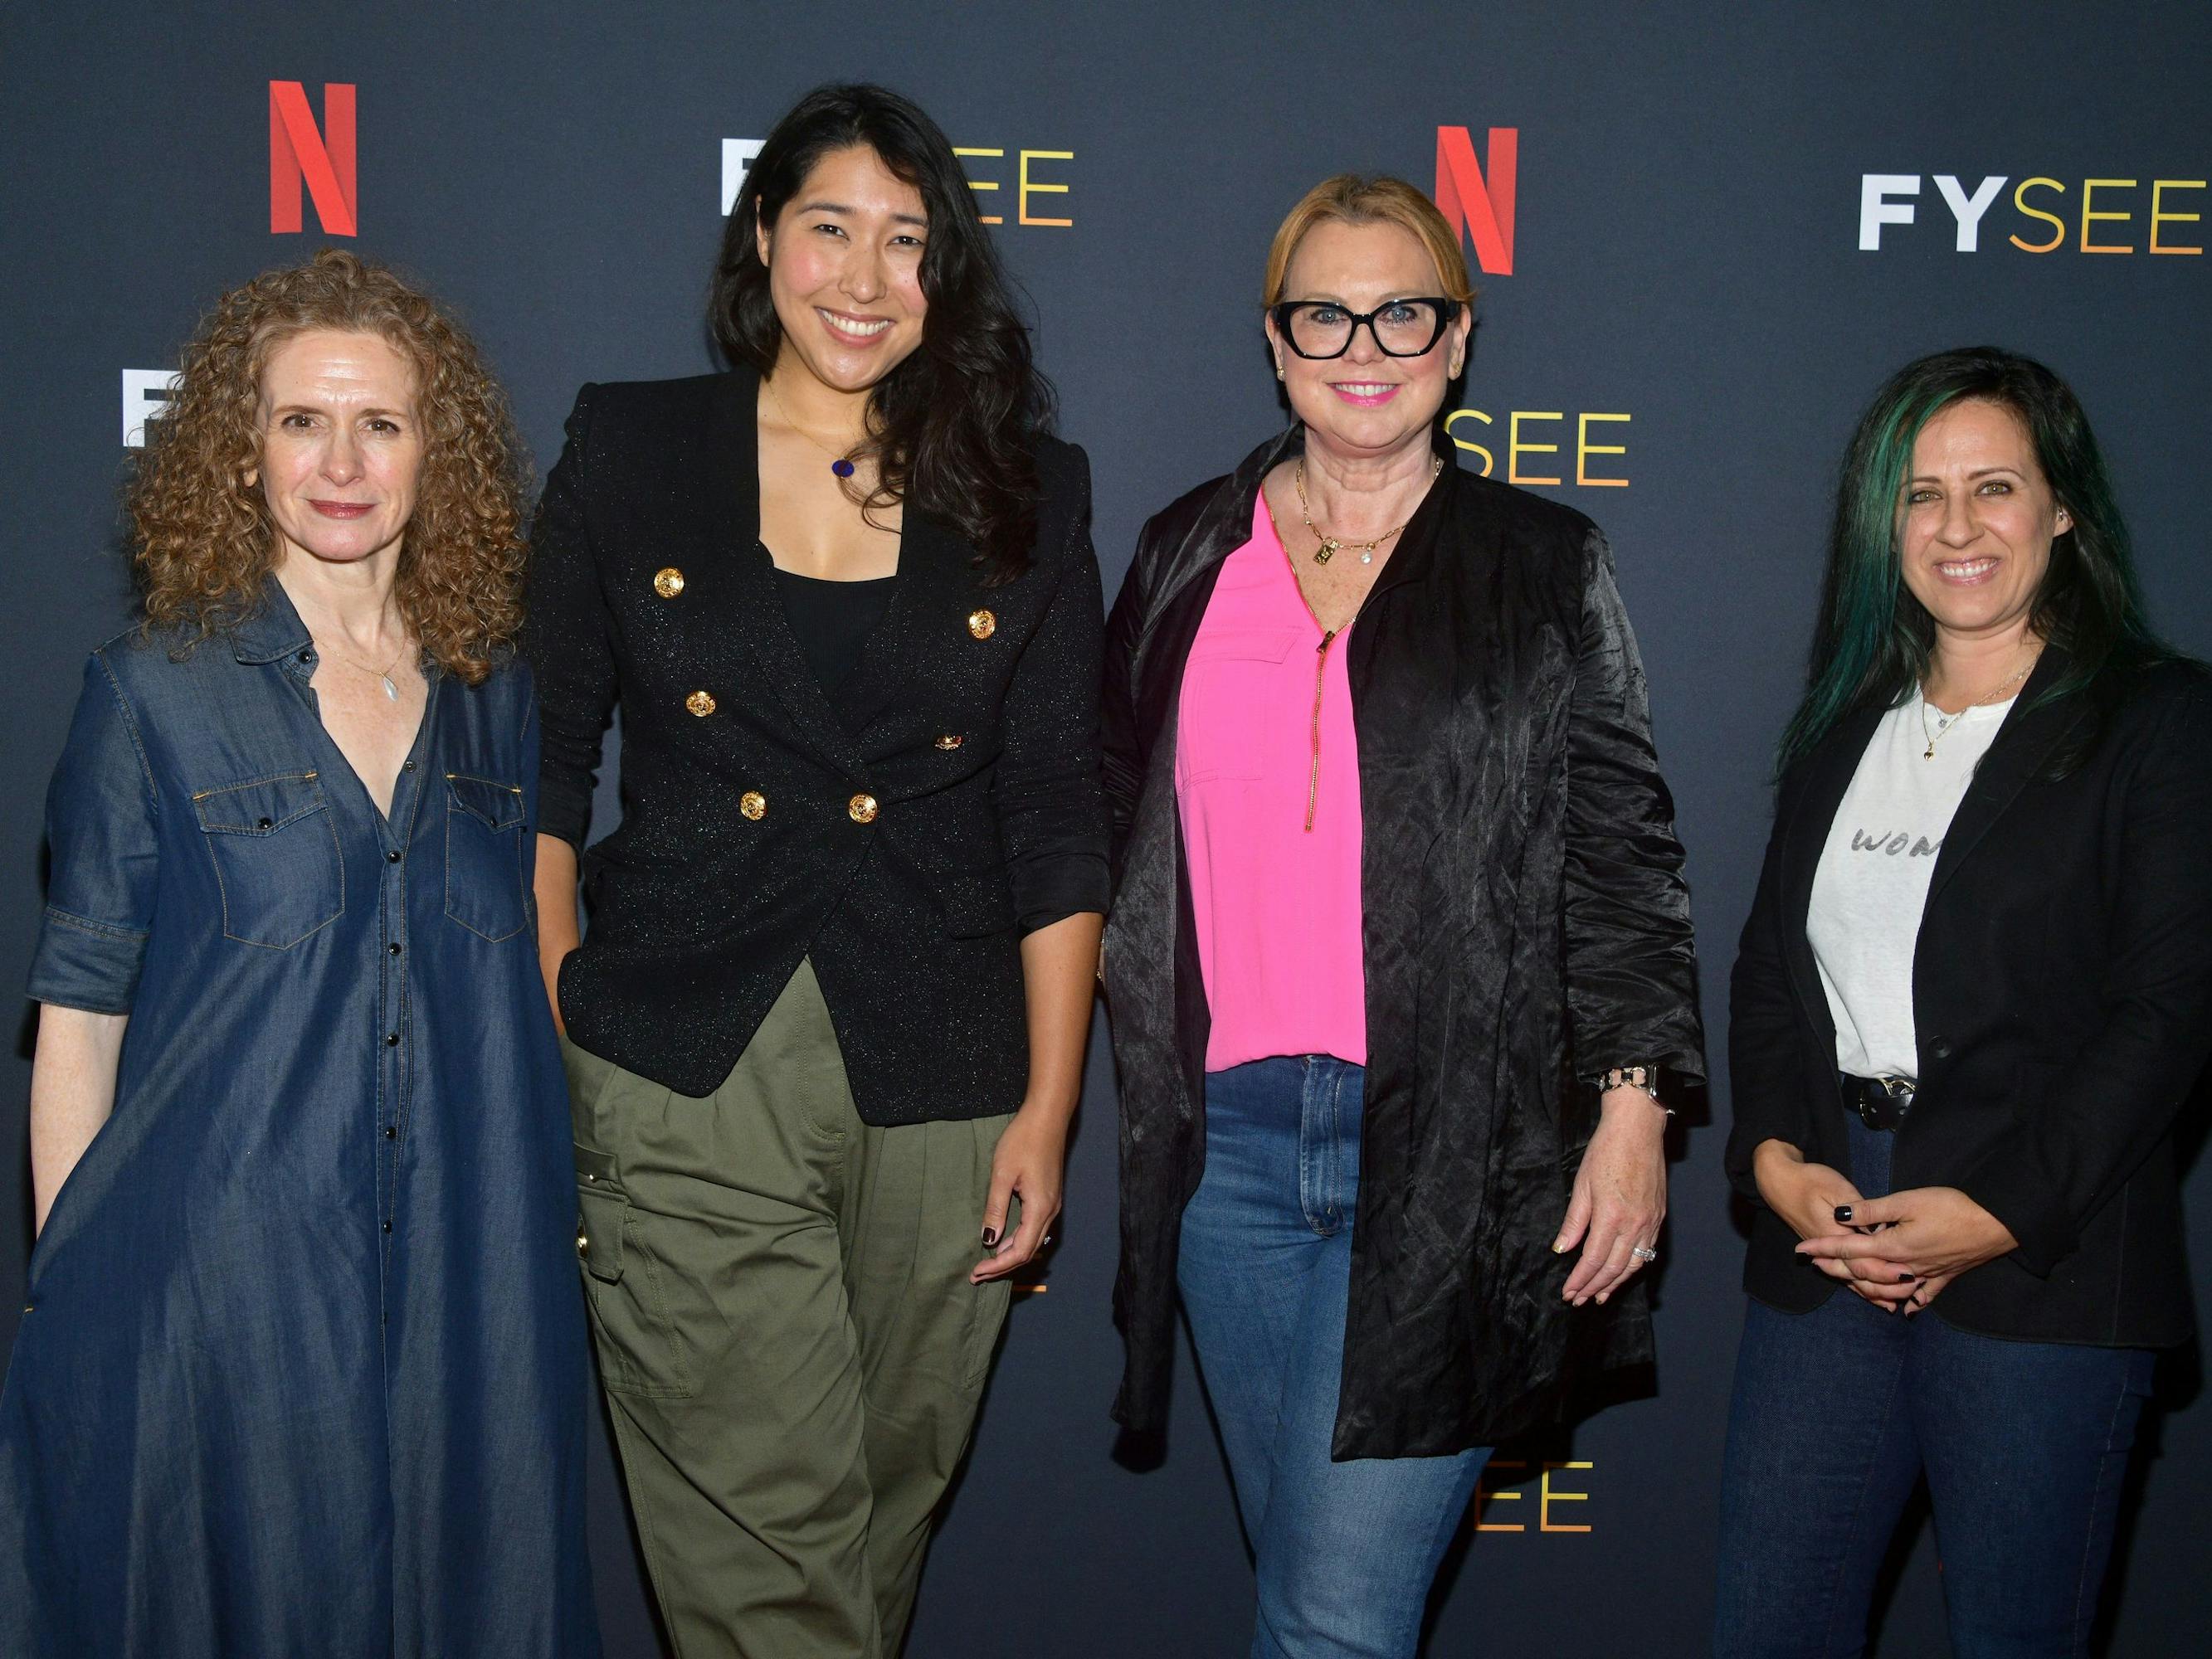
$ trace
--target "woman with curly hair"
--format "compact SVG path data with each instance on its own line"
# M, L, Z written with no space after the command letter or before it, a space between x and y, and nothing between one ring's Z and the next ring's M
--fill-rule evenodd
M811 93L769 134L729 220L712 314L730 374L584 388L538 520L528 653L544 697L544 811L538 876L544 967L568 1030L586 1291L623 1468L659 1603L679 1655L871 1659L898 1652L936 1509L966 1445L1016 1271L1040 1248L1059 1208L1067 1127L1077 1099L1107 884L1096 709L1103 617L1083 453L1045 433L1048 402L964 176L944 134L912 103L875 87ZM604 730L621 706L623 820L583 857L592 926L580 946L576 883Z
M41 1006L30 1113L35 1219L27 1308L0 1407L0 1650L12 1656L586 1656L597 1653L582 1528L586 1373L573 1271L562 1062L536 977L530 896L538 734L530 679L508 647L519 620L520 460L501 394L471 344L431 300L350 253L330 252L228 294L199 330L129 499L143 625L95 650L48 801L51 889L29 992Z

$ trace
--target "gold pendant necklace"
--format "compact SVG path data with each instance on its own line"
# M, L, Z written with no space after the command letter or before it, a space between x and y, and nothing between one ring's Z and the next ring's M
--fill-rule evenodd
M1305 528L1316 537L1318 545L1310 556L1317 565L1326 565L1337 552L1348 547L1360 551L1361 563L1370 565L1381 544L1401 533L1410 519L1371 540L1361 542L1331 537L1321 531L1313 521L1304 483L1304 458L1299 459L1294 475L1294 486L1301 507L1301 514ZM1431 486L1443 465L1443 457L1432 456L1429 483Z
M1926 744L1923 757L1923 760L1934 759L1937 742L1964 721L1965 714L1973 708L1994 702L2031 672L2040 655L2039 647L2021 667L1990 691L1969 702L1955 714L1947 715L1931 733L1928 726L1928 712L1931 705L1923 690L1921 698L1921 721Z

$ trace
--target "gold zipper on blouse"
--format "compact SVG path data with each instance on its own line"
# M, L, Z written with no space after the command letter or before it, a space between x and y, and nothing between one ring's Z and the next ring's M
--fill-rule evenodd
M1298 579L1297 568L1261 487L1260 497L1283 554L1295 589L1310 620L1322 633L1316 653L1316 685L1310 725L1310 770L1308 799L1303 830L1311 834L1316 821L1322 756L1322 724L1328 652L1340 630L1323 629Z
M1308 800L1304 829L1308 834L1313 830L1316 817L1322 755L1322 723L1327 658L1330 645L1337 635L1334 630L1325 630L1317 649L1316 686L1311 714L1310 735L1310 763Z

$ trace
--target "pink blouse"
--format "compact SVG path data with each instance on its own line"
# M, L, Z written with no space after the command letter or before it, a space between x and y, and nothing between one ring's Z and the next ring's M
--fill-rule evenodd
M1205 1064L1211 1072L1269 1056L1323 1054L1363 1066L1367 1057L1361 875L1362 815L1345 633L1326 636L1305 602L1261 499L1255 502L1252 537L1224 562L1187 661L1179 701L1176 780L1192 895L1196 945L1212 1020Z

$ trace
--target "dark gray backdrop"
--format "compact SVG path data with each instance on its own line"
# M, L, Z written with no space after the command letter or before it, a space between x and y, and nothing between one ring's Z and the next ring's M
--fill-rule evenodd
M2044 356L2077 385L2114 459L2157 622L2190 649L2212 651L2212 599L2200 574L2212 316L2205 256L2149 252L2154 179L2166 212L2212 214L2212 14L2200 5L1753 8L1633 3L1204 6L592 4L180 7L118 0L97 8L11 7L0 18L0 290L8 311L0 393L6 720L0 732L0 985L21 982L40 901L40 802L87 647L121 624L127 592L114 538L121 371L160 368L220 289L334 239L403 264L455 304L490 349L543 465L579 382L692 373L709 364L700 305L720 225L721 139L760 137L798 93L826 78L878 77L918 97L973 159L1006 254L1034 298L1042 358L1097 471L1097 539L1110 587L1146 514L1238 458L1280 420L1256 331L1259 270L1273 226L1307 184L1349 167L1434 182L1437 127L1513 128L1519 140L1513 270L1487 277L1468 403L1493 417L1456 426L1505 465L1510 410L1565 416L1523 422L1522 466L1609 530L1650 671L1659 737L1691 855L1714 1052L1723 1052L1725 973L1764 842L1768 757L1797 684L1834 462L1855 411L1885 373L1923 350L1990 339ZM1186 1369L1165 1465L1140 1474L1111 1460L1112 1086L1097 1042L1049 1292L1018 1304L967 1473L930 1565L912 1654L1210 1655L1242 1652L1250 1581L1203 1405ZM1662 1392L1519 1457L1585 1465L1548 1476L1503 1469L1486 1519L1524 1531L1467 1534L1435 1620L1436 1654L1689 1655L1708 1618L1712 1518L1741 1249L1717 1169L1718 1127L1688 1135L1659 1283ZM2212 1651L2193 1517L2212 1480L2212 1413L2196 1408L2193 1353L2172 1364L2131 1521L2115 1645L2130 1656ZM358 88L358 236L269 229L269 82ZM25 1258L27 1036L0 1066L0 1345L12 1338ZM595 1560L611 1654L654 1651L616 1486L600 1456ZM1935 1552L1924 1528L1899 1573L1884 1651L1940 1650ZM1863 174L1918 174L1917 217L1858 247ZM1935 176L2005 179L1964 253ZM1588 434L1627 449L1589 465L1627 488L1577 487L1572 447L1582 412L1629 415ZM1030 213L1069 227L1016 223L1021 149L1073 152L1033 161ZM2193 1180L2199 1261L2212 1259L2203 1170ZM2162 244L2205 246L2206 222L2168 219Z

